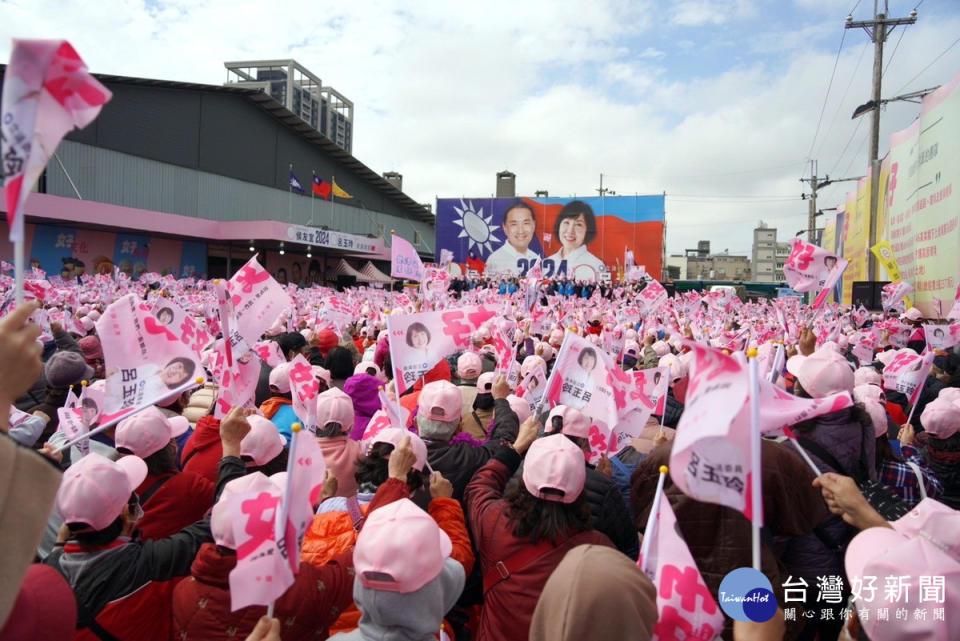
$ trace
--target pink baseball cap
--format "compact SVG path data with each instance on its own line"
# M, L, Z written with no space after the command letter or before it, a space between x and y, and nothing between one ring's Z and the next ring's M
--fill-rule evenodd
M796 377L805 391L813 398L822 398L834 393L845 391L852 391L854 384L854 373L847 361L837 351L820 349L809 356L796 355L787 360L787 370Z
M352 398L339 388L333 387L319 394L317 398L317 425L319 430L331 423L338 423L343 431L348 431L354 426L355 412Z
M940 390L938 398L946 400L950 402L956 403L960 402L960 388L952 387L947 387Z
M921 415L920 420L925 430L931 436L938 439L948 439L960 430L960 406L943 397L942 392L938 397L926 405Z
M539 354L545 361L549 361L553 359L555 352L553 345L549 343L541 342L536 345L536 350Z
M471 352L465 352L457 359L457 376L462 379L476 379L482 372L482 362L478 354Z
M910 307L905 313L900 316L901 319L906 319L912 321L916 321L921 320L923 316L922 312L918 309L914 307Z
M555 329L550 332L547 343L548 342L555 347L559 347L561 345L564 338L564 331L561 329Z
M506 399L511 408L517 416L520 423L522 424L532 413L529 403L525 400L513 394L509 394Z
M670 349L668 344L662 340L658 340L653 343L652 348L658 357L662 357L670 353Z
M324 380L328 388L330 388L332 384L331 382L332 380L330 371L320 366L312 365L311 368L314 377L319 380Z
M552 434L534 441L526 454L522 476L525 487L533 496L543 500L560 502L567 504L574 502L583 490L585 479L585 458L582 450L561 434Z
M920 576L943 576L945 603L929 603L930 608L944 608L945 621L936 621L932 611L919 621L916 617L899 618L890 616L885 622L872 615L859 622L872 641L923 639L927 641L950 641L960 638L960 590L960 562L922 533L916 536L905 536L898 528L872 527L857 534L849 544L845 557L845 567L848 577L908 577L909 591L917 594ZM893 610L906 601L892 591L878 589L860 604L866 608L886 608ZM920 503L932 501L928 499Z
M547 370L545 359L537 355L530 355L525 357L521 364L520 374L521 378L524 378L538 366L542 367L545 373Z
M640 347L638 343L634 340L627 339L624 344L624 354L636 357L638 357L640 353Z
M94 531L104 530L121 514L124 506L128 504L131 495L147 476L147 467L144 461L136 456L126 456L115 462L92 451L65 471L56 499L56 506L66 524L86 524Z
M878 386L870 384L854 386L852 394L855 401L862 404L870 417L874 428L875 437L878 438L887 434L888 424L886 411L883 403L881 399L883 395L882 389Z
M189 420L182 416L168 418L156 407L151 406L137 414L120 422L116 428L115 437L115 442L118 449L122 448L143 459L164 449L172 439L185 433L190 427Z
M279 393L288 393L291 391L289 377L289 373L291 366L290 362L285 362L278 365L271 370L269 374L269 385L276 388Z
M280 454L285 446L285 440L271 421L260 415L251 415L246 418L252 428L241 441L241 456L248 456L252 458L254 466L262 466L274 459Z
M591 423L590 419L578 409L564 405L557 405L550 412L546 421L545 432L549 433L553 432L553 419L558 416L561 420L562 424L561 432L566 435L584 438L589 438L589 434Z
M687 376L688 372L687 367L680 359L679 357L673 354L668 354L661 357L658 362L658 367L669 367L671 383L675 383Z
M429 383L423 387L418 400L419 413L429 419L447 422L459 421L461 415L462 403L462 398L460 390L450 382L446 380L437 380Z
M882 378L879 372L874 367L866 366L857 369L854 373L854 380L855 386L866 385L874 385L878 386L882 385Z
M882 351L878 351L875 357L880 362L885 366L889 365L892 360L898 355L898 350L889 349Z
M391 443L396 447L404 437L410 436L412 448L416 457L415 468L419 470L423 470L427 463L427 449L425 444L421 438L416 434L404 429L396 428L385 428L376 434L369 444L370 447L377 443Z
M373 361L361 361L356 366L354 370L354 375L359 374L368 374L375 377L379 377L382 371Z
M365 588L402 593L410 593L420 589L442 572L445 561L452 553L452 543L448 535L441 530L433 518L409 499L400 499L370 513L357 539L353 555L354 567L357 578Z
M212 536L216 544L232 550L236 548L233 526L236 515L232 508L231 503L232 498L236 496L251 493L266 493L279 498L283 490L262 473L258 471L232 480L225 485L219 499L212 509L210 517L210 527Z
M934 499L927 498L918 503L912 510L898 520L890 522L891 526L902 535L910 537L919 536L927 539L949 555L956 561L960 563L960 537L956 537L960 529L960 511L955 510Z
M636 330L631 328L632 329L627 329L624 333L625 340L630 340L637 341L637 334Z
M599 310L594 309L587 313L587 318L588 322L597 322L601 321L601 315Z
M477 390L478 394L491 393L493 384L495 380L495 372L487 372L480 375L477 380Z

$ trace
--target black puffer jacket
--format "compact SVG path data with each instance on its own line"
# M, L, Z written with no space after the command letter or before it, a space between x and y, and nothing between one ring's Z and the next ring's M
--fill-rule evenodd
M465 489L477 470L490 460L502 442L512 442L516 439L519 427L519 420L505 399L496 399L494 405L494 422L488 441L479 446L468 442L452 442L424 439L427 446L428 462L432 469L440 472L454 487L453 498L462 502Z
M590 508L594 529L608 536L617 548L632 559L637 560L639 552L638 535L618 486L613 479L588 466L586 473L584 489Z

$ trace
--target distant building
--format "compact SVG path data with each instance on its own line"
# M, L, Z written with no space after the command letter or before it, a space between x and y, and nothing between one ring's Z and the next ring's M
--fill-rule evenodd
M710 241L699 241L697 249L687 249L684 258L686 265L685 279L690 280L745 281L751 280L751 266L749 257L732 255L726 250L722 253L710 254ZM668 257L668 266L671 260L676 260L680 257Z
M683 280L687 278L687 257L684 255L675 255L667 256L666 263L666 270L669 277L675 280Z
M758 227L754 229L752 252L752 281L757 282L784 282L783 267L784 263L790 252L790 243L777 242L777 229L769 227L761 220Z
M257 89L269 95L308 124L346 151L352 154L354 104L331 86L324 86L320 78L292 59L224 62L229 75L225 86L235 86Z

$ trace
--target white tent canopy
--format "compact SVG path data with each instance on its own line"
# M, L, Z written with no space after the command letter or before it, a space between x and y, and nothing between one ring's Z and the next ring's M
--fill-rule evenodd
M359 271L371 280L368 282L377 282L387 284L392 282L391 277L385 274L378 269L376 267L371 261L367 261Z
M351 266L342 258L333 271L333 277L335 278L339 276L352 276L359 282L369 283L378 281L357 270Z

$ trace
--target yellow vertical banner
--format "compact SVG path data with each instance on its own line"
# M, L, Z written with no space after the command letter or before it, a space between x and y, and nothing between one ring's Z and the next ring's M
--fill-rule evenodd
M870 193L870 183L869 176L858 181L857 191L848 193L845 208L843 243L843 257L849 261L849 265L843 275L842 304L850 304L852 300L852 282L867 280L867 263L869 239Z
M895 283L903 281L897 260L890 243L887 241L881 241L872 247L871 250L885 270L890 281ZM908 307L913 306L910 297L905 297L905 301Z

